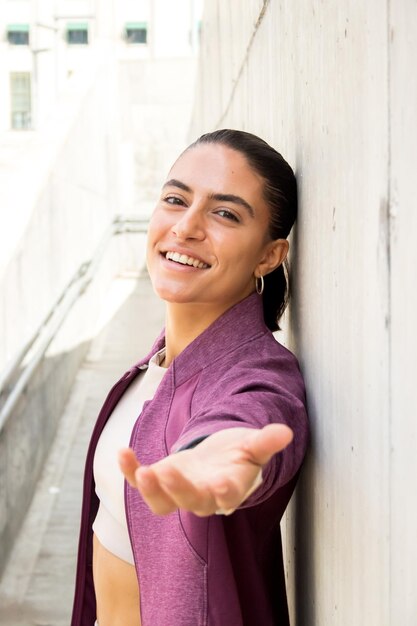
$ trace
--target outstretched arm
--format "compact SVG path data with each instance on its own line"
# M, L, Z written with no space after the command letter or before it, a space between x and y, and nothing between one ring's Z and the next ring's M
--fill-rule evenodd
M274 454L282 450L291 442L293 434L290 428L282 424L270 424L261 429L256 429L240 427L222 430L209 436L195 447L172 454L148 467L142 466L131 449L127 448L120 451L119 461L121 469L130 485L138 489L147 504L154 513L164 515L180 508L194 513L199 516L208 516L220 511L227 514L232 512L244 502L257 485L256 480L263 465L267 463Z

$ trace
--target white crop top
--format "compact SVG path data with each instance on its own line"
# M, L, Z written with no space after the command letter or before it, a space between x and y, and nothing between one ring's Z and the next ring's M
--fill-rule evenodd
M129 537L125 513L124 494L124 478L118 463L118 453L120 449L129 446L131 434L135 423L142 410L144 402L152 399L163 377L167 370L159 364L165 359L165 348L152 357L146 370L138 375L130 385L114 409L101 434L95 452L93 468L95 483L95 489L100 502L98 512L93 524L93 530L101 544L109 551L129 563L134 564L133 555Z

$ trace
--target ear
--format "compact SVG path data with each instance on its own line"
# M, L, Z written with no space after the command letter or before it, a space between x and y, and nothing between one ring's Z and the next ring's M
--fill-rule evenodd
M267 243L262 257L254 271L255 277L267 275L281 265L285 260L287 256L289 248L289 243L287 239L277 239Z

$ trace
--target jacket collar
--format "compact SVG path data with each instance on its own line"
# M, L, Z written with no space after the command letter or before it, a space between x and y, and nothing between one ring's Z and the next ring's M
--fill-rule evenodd
M233 351L243 343L258 335L270 332L264 324L262 299L257 293L253 293L227 310L185 348L174 360L168 370L172 368L176 386L180 385L207 365L211 365L217 358ZM165 331L163 330L155 342L149 354L134 366L135 369L142 368L156 352L165 346Z

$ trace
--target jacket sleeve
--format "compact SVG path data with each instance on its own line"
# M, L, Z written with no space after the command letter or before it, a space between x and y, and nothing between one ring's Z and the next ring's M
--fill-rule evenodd
M205 384L205 379L210 383L211 376L201 377L201 383L196 389L190 416L171 451L176 451L197 445L204 438L220 430L237 427L260 428L272 423L282 423L287 425L293 430L294 438L290 445L283 451L273 456L269 463L263 469L263 481L260 487L243 503L243 507L259 504L288 482L297 474L305 454L308 438L308 428L304 387L299 370L282 373L274 368L257 369L237 366L220 376L214 385Z

